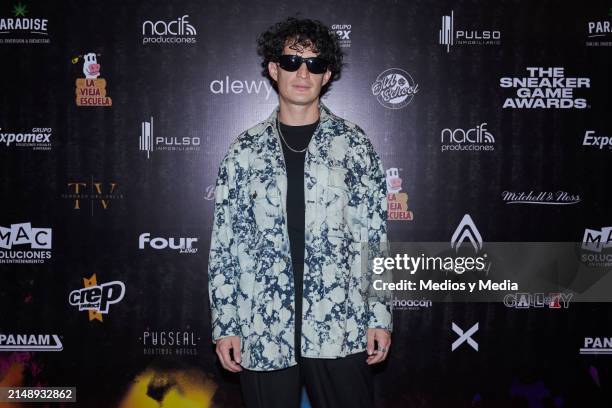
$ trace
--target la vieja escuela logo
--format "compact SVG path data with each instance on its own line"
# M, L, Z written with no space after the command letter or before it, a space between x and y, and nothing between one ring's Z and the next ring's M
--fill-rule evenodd
M100 72L101 66L98 62L98 58L101 54L92 53L89 53L72 58L72 64L76 64L82 60L83 64L82 71L85 77L76 79L76 106L100 106L107 107L112 106L112 99L106 95L106 80L100 77Z

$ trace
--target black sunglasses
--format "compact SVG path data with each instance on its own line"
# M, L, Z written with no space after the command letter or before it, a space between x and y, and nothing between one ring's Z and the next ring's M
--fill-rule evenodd
M330 64L325 59L318 57L303 58L297 55L281 55L278 59L278 63L282 69L291 72L297 71L304 61L310 73L317 74L321 74L325 72Z

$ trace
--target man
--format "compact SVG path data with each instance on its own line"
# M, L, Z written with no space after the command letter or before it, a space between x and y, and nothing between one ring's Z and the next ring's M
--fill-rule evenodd
M273 26L258 38L258 48L267 74L278 91L279 105L269 118L239 135L221 162L216 184L214 218L208 271L213 337L221 364L227 370L240 373L243 396L248 407L299 407L301 382L306 386L312 407L371 407L373 403L372 379L369 365L382 362L388 356L392 326L391 303L387 295L372 290L371 260L376 256L384 256L386 244L386 185L382 164L371 143L361 128L333 114L320 100L321 90L340 74L342 55L336 36L318 21L289 19Z

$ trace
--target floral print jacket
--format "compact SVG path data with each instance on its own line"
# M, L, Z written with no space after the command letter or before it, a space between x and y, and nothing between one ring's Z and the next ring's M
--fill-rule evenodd
M305 215L305 233L301 356L313 358L338 358L365 350L367 328L393 329L390 293L372 290L372 280L382 278L372 273L372 258L387 254L387 210L386 183L383 166L370 141L360 127L335 115L320 101L320 120L306 152L304 169ZM287 177L280 139L276 130L277 106L268 119L241 133L231 145L219 168L215 191L214 215L208 269L213 342L225 336L240 336L242 367L252 370L267 371L285 368L296 364L294 345L294 300L293 273L286 220Z

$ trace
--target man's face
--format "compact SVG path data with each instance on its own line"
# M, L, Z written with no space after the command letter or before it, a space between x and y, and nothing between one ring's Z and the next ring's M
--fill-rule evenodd
M314 74L309 72L306 63L302 63L300 67L297 71L293 72L286 71L281 68L277 62L269 62L268 68L271 77L276 81L280 98L291 104L302 105L307 105L318 99L322 87L328 82L331 76L331 72L328 68L324 74ZM310 47L303 47L298 44L293 45L293 39L286 42L282 55L298 55L304 58L313 57L317 56Z

